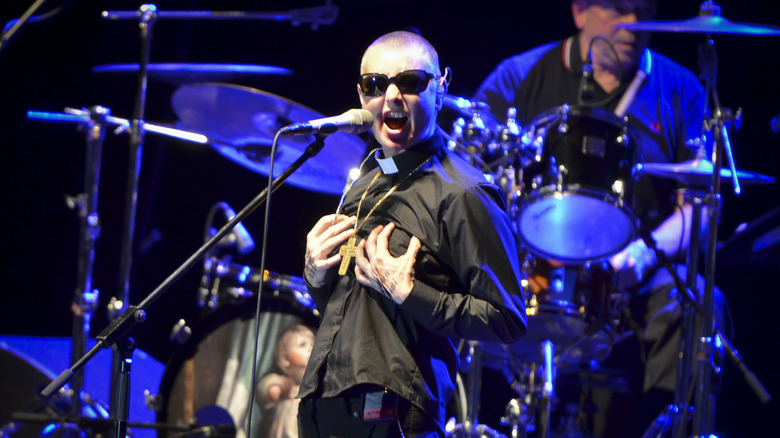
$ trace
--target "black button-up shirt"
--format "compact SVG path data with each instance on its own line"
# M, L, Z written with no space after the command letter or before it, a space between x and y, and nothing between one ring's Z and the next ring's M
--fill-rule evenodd
M382 174L368 190L360 212L360 224L373 206L400 180L398 188L380 204L358 231L358 239L365 239L373 228L393 222L397 227L390 236L389 252L397 257L405 253L412 235L423 243L416 257L414 287L407 299L399 306L373 289L362 286L354 277L354 259L347 274L339 277L336 268L330 270L325 287L309 289L323 318L298 396L334 397L359 384L373 384L387 387L426 411L443 426L445 406L453 393L459 360L454 340L461 338L512 343L526 332L526 319L516 243L506 212L504 197L496 186L487 182L481 173L445 148L443 139L439 133L416 147L393 157L399 172L390 175ZM360 177L346 196L343 213L354 216L361 197L380 168Z

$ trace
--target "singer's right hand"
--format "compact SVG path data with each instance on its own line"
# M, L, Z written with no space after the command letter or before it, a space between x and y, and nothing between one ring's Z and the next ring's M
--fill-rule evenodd
M337 253L330 257L336 247L348 240L353 234L356 217L339 214L323 216L315 225L307 235L307 243L305 257L305 277L310 286L319 287L324 286L326 275L328 270L340 264L342 256Z

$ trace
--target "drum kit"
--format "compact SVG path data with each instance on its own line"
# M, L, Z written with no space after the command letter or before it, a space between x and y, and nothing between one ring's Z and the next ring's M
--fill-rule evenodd
M617 287L615 276L606 260L641 236L639 220L632 211L634 183L640 175L672 180L686 187L687 201L694 205L694 224L701 224L702 206L718 213L709 220L709 251L715 251L720 204L719 189L721 180L733 182L735 193L740 194L740 184L773 184L774 177L734 169L727 128L740 121L741 114L719 106L713 65L706 59L701 63L713 103L711 120L706 121L704 129L713 134L714 162L702 157L683 163L644 163L635 161L632 128L625 118L598 108L563 105L536 116L528 127L518 126L515 109L510 107L504 124L490 126L489 106L450 95L444 104L459 114L448 140L448 147L484 173L506 193L512 221L518 236L526 293L528 334L516 344L468 344L468 379L481 379L480 364L501 370L518 397L509 401L502 423L511 428L511 436L557 437L551 431L550 418L555 400L556 375L597 366L616 342L627 335L623 312L630 296ZM760 400L768 403L768 393L743 363L713 318L714 252L706 254L707 283L701 299L695 299L696 278L677 279L677 284L690 287L683 300L683 335L679 355L678 388L696 387L695 398L678 390L673 404L659 416L665 419L649 426L645 436L659 437L685 428L686 412L692 411L690 428L696 436L711 436L714 420L714 398L710 389L711 361L694 361L694 354L712 356L716 344L722 342ZM719 7L709 0L701 5L701 16L685 21L639 22L618 26L637 31L676 32L707 34L703 57L714 58L713 34L748 35L780 35L780 28L734 23L720 16ZM478 422L476 409L469 409L463 424L450 425L451 436L498 436L502 435ZM696 272L700 227L693 226L688 257L689 272ZM576 413L565 413L562 422L570 425L561 436L583 436L584 431L574 427ZM471 384L460 389L471 405L480 403L479 385ZM695 342L693 316L696 312L702 316L701 333L713 333ZM722 155L729 157L728 168L722 168Z
M129 132L133 154L129 173L122 261L123 285L128 284L141 147L146 132L211 146L222 156L254 172L306 189L328 194L341 194L349 172L364 155L364 144L358 137L338 131L324 141L338 143L305 162L298 158L307 154L315 136L285 137L275 144L275 133L285 126L323 117L316 111L265 91L219 82L240 75L291 75L291 70L271 66L228 64L150 64L147 59L152 25L160 18L269 19L327 25L335 20L333 7L266 14L222 14L211 12L160 12L148 4L135 12L104 12L105 19L138 19L142 42L141 63L98 66L93 71L100 74L134 73L139 77L134 118L128 120L112 116L107 108L68 109L63 113L28 112L32 119L79 124L87 128L85 192L70 201L82 220L79 260L79 281L74 300L73 365L42 391L48 397L70 381L73 393L80 393L79 370L96 349L115 345L120 364L114 378L111 428L118 438L127 435L126 389L133 347L124 339L134 324L145 319L144 309L195 263L203 260L203 275L199 291L200 306L208 311L194 330L182 321L170 334L179 344L160 384L160 397L149 402L157 408L159 424L137 425L177 436L222 433L203 426L206 417L223 418L205 410L216 403L229 412L229 420L214 420L213 427L231 423L230 436L251 411L244 407L237 381L247 379L256 366L270 367L274 357L269 351L259 358L247 348L278 336L283 327L302 322L314 326L318 317L303 279L239 265L215 256L220 244L237 240L236 227L270 195L265 191L237 214L226 215L227 223L218 231L210 229L203 246L139 305L130 306L127 291L112 300L112 323L100 334L94 350L84 351L97 295L91 283L94 248L100 225L97 208L101 146L107 126L116 126L116 132ZM462 116L454 125L447 146L477 167L507 193L511 217L521 242L529 333L517 344L468 343L468 388L460 388L467 406L457 425L448 428L449 436L502 436L477 421L482 363L503 372L518 396L509 402L504 419L513 436L549 436L557 373L576 369L586 362L602 360L622 335L621 322L628 295L618 289L606 261L638 236L638 222L631 208L635 172L678 181L691 187L707 187L715 177L756 184L774 183L773 178L750 172L721 169L721 162L702 159L676 164L635 163L631 127L625 119L603 110L564 105L537 116L528 127L519 126L512 111L498 128L488 128L482 116L490 109L483 103L448 95L444 103ZM713 14L677 22L642 22L624 26L633 30L747 35L780 35L779 29L735 23ZM174 127L143 121L146 77L180 84L171 101L179 121ZM712 131L720 146L727 142L727 109L716 108ZM267 294L272 299L261 302L266 318L259 322L250 310ZM53 419L26 416L24 422L49 422ZM70 409L78 415L82 404L77 398ZM258 330L264 330L267 338L257 339Z

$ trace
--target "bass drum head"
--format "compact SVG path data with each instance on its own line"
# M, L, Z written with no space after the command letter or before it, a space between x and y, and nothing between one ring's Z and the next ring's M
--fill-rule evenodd
M159 391L161 406L157 416L158 422L182 426L194 424L198 419L197 415L216 405L228 412L233 421L238 438L246 437L245 426L250 395L255 394L252 416L252 428L254 437L263 425L261 404L251 386L255 345L252 341L258 329L255 323L256 299L248 299L241 303L223 306L197 324L189 338L173 352L162 376ZM257 364L256 385L267 372L277 370L274 352L278 338L287 329L296 324L306 325L314 331L319 322L318 316L312 309L303 307L294 299L281 299L278 291L273 295L264 293L259 321L259 335L257 339ZM199 426L210 425L208 419L200 418ZM162 438L168 436L162 428L157 434Z
M32 360L0 343L0 369L2 373L0 380L0 437L5 436L16 438L34 438L49 435L62 438L91 436L90 425L80 426L84 429L71 425L64 426L56 421L47 424L49 418L61 418L72 409L71 391L67 386L56 393L49 400L42 400L39 393L54 380L55 376ZM86 419L96 420L101 419L106 420L109 416L106 407L91 398L85 391L81 392L81 416ZM36 421L12 421L14 413L23 414L34 414L40 416Z
M603 193L585 189L573 189L563 192L542 192L523 200L517 214L518 233L526 246L535 255L569 264L583 264L591 261L603 259L617 253L631 242L636 234L636 221L629 209L606 199Z
M0 368L4 374L0 384L0 428L5 429L12 421L12 415L17 412L34 413L49 413L45 404L41 403L38 393L53 381L53 376L46 373L16 353L0 345ZM18 423L18 429L13 433L13 437L35 437L40 435L43 425L29 423L25 424Z

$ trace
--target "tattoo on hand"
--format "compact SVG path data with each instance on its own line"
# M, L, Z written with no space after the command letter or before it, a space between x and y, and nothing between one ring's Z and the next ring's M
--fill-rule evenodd
M392 298L392 291L396 289L397 285L396 279L388 276L386 272L378 274L379 285L382 293L386 296Z
M305 256L305 274L306 278L310 280L310 281L314 279L315 271L314 262L312 261L310 253L307 252Z

